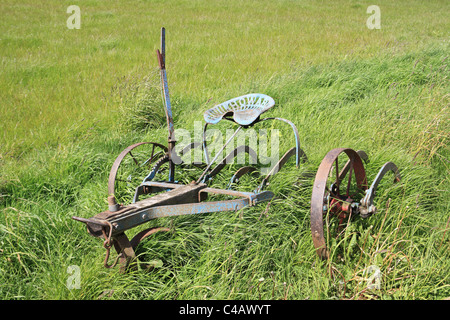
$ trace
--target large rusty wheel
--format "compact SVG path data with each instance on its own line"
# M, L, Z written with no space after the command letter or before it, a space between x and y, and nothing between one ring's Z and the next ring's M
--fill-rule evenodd
M362 159L367 158L366 154L362 151L357 152L351 149L339 148L330 151L322 161L318 169L313 186L311 202L311 229L313 241L317 254L322 258L327 259L329 256L329 249L327 243L332 236L336 236L342 230L342 226L352 214L354 209L354 198L361 199L364 195L368 187L366 175Z
M122 151L116 159L110 171L108 182L108 196L114 196L117 203L129 203L135 192L135 190L156 164L159 159L163 158L166 154L168 149L165 146L155 142L141 142L129 146Z

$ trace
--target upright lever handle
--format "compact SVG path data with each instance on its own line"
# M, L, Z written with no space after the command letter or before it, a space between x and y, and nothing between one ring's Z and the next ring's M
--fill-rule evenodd
M168 128L168 145L169 167L169 182L174 182L174 172L175 168L174 164L172 160L172 152L174 152L175 146L175 140L173 119L170 100L166 69L165 68L165 29L163 26L161 29L161 51L157 50L156 52L160 69L161 81L164 100L165 111Z

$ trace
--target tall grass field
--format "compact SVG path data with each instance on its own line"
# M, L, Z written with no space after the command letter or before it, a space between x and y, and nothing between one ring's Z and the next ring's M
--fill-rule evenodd
M0 8L0 300L28 300L177 300L297 300L366 299L439 300L450 298L450 180L449 120L450 1L371 1L355 0L319 1L274 0L270 1L128 0L21 1L3 0ZM272 180L268 188L276 195L270 202L241 210L152 220L146 226L168 227L172 231L157 233L137 247L137 256L155 267L150 271L138 269L121 275L119 268L105 269L103 241L88 234L85 225L70 219L74 216L89 218L107 209L107 182L112 163L125 147L144 140L168 144L156 55L161 27L166 27L166 63L175 127L193 131L195 121L203 121L203 112L221 102L248 93L264 93L274 98L276 104L266 116L290 119L298 128L301 147L309 159L298 167L290 160ZM395 185L384 179L374 199L379 212L367 219L355 218L348 223L341 237L330 239L330 259L322 260L316 254L310 231L310 200L316 170L327 152L340 146L365 151L370 159L365 168L370 183L384 163L392 160L399 168L403 180ZM294 143L290 129L280 125L280 150L288 150ZM224 169L212 185L224 189L236 167ZM253 191L259 181L255 176L240 181L239 191ZM80 28L71 28L71 4L80 7ZM198 172L177 170L177 179L189 182ZM373 5L379 7L378 28L372 28L374 11L366 10Z

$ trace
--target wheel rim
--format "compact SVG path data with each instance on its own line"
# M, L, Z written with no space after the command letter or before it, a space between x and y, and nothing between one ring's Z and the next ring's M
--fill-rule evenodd
M367 191L367 178L362 160L358 153L351 149L342 148L332 150L325 156L320 165L315 178L311 200L311 229L313 241L317 254L322 258L327 259L329 256L329 250L326 239L329 237L329 220L336 217L340 219L340 225L343 219L351 216L351 204L354 200L356 190L362 192ZM342 160L348 159L344 165ZM324 229L328 230L326 235Z
M157 160L166 154L168 148L156 142L141 142L131 145L123 150L116 159L110 171L108 182L108 195L114 195L118 203L122 203L131 196L132 197L136 188L143 180Z

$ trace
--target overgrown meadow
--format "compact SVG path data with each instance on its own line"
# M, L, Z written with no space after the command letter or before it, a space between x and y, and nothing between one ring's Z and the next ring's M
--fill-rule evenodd
M6 1L0 4L0 237L0 299L337 299L444 299L450 297L449 92L449 1L330 1L106 1ZM273 97L277 104L266 115L293 120L299 131L301 146L309 159L297 168L291 159L270 182L269 188L276 196L268 203L236 211L153 220L145 226L165 226L172 230L155 234L136 248L140 259L155 265L151 271L137 270L124 274L102 267L105 254L102 240L88 235L85 225L71 219L72 215L87 218L107 209L107 181L112 162L125 147L140 141L168 142L155 53L162 25L167 29L167 68L175 126L192 132L195 121L202 121L204 111L221 102L247 93L260 92ZM310 201L315 172L326 153L337 146L366 151L370 160L365 166L370 183L384 163L391 160L399 167L402 178L400 184L384 179L374 199L379 212L367 219L354 218L340 237L331 239L331 258L325 262L316 255L310 232ZM381 9L381 30L367 28L367 6L375 4ZM68 29L68 5L80 6L81 29ZM280 125L282 153L294 145L291 129ZM224 188L237 167L225 168L211 185ZM240 181L239 191L254 190L260 180L255 176ZM189 182L202 171L177 170L177 180ZM79 286L73 287L72 266L79 268ZM370 286L374 269L378 270L377 287Z

